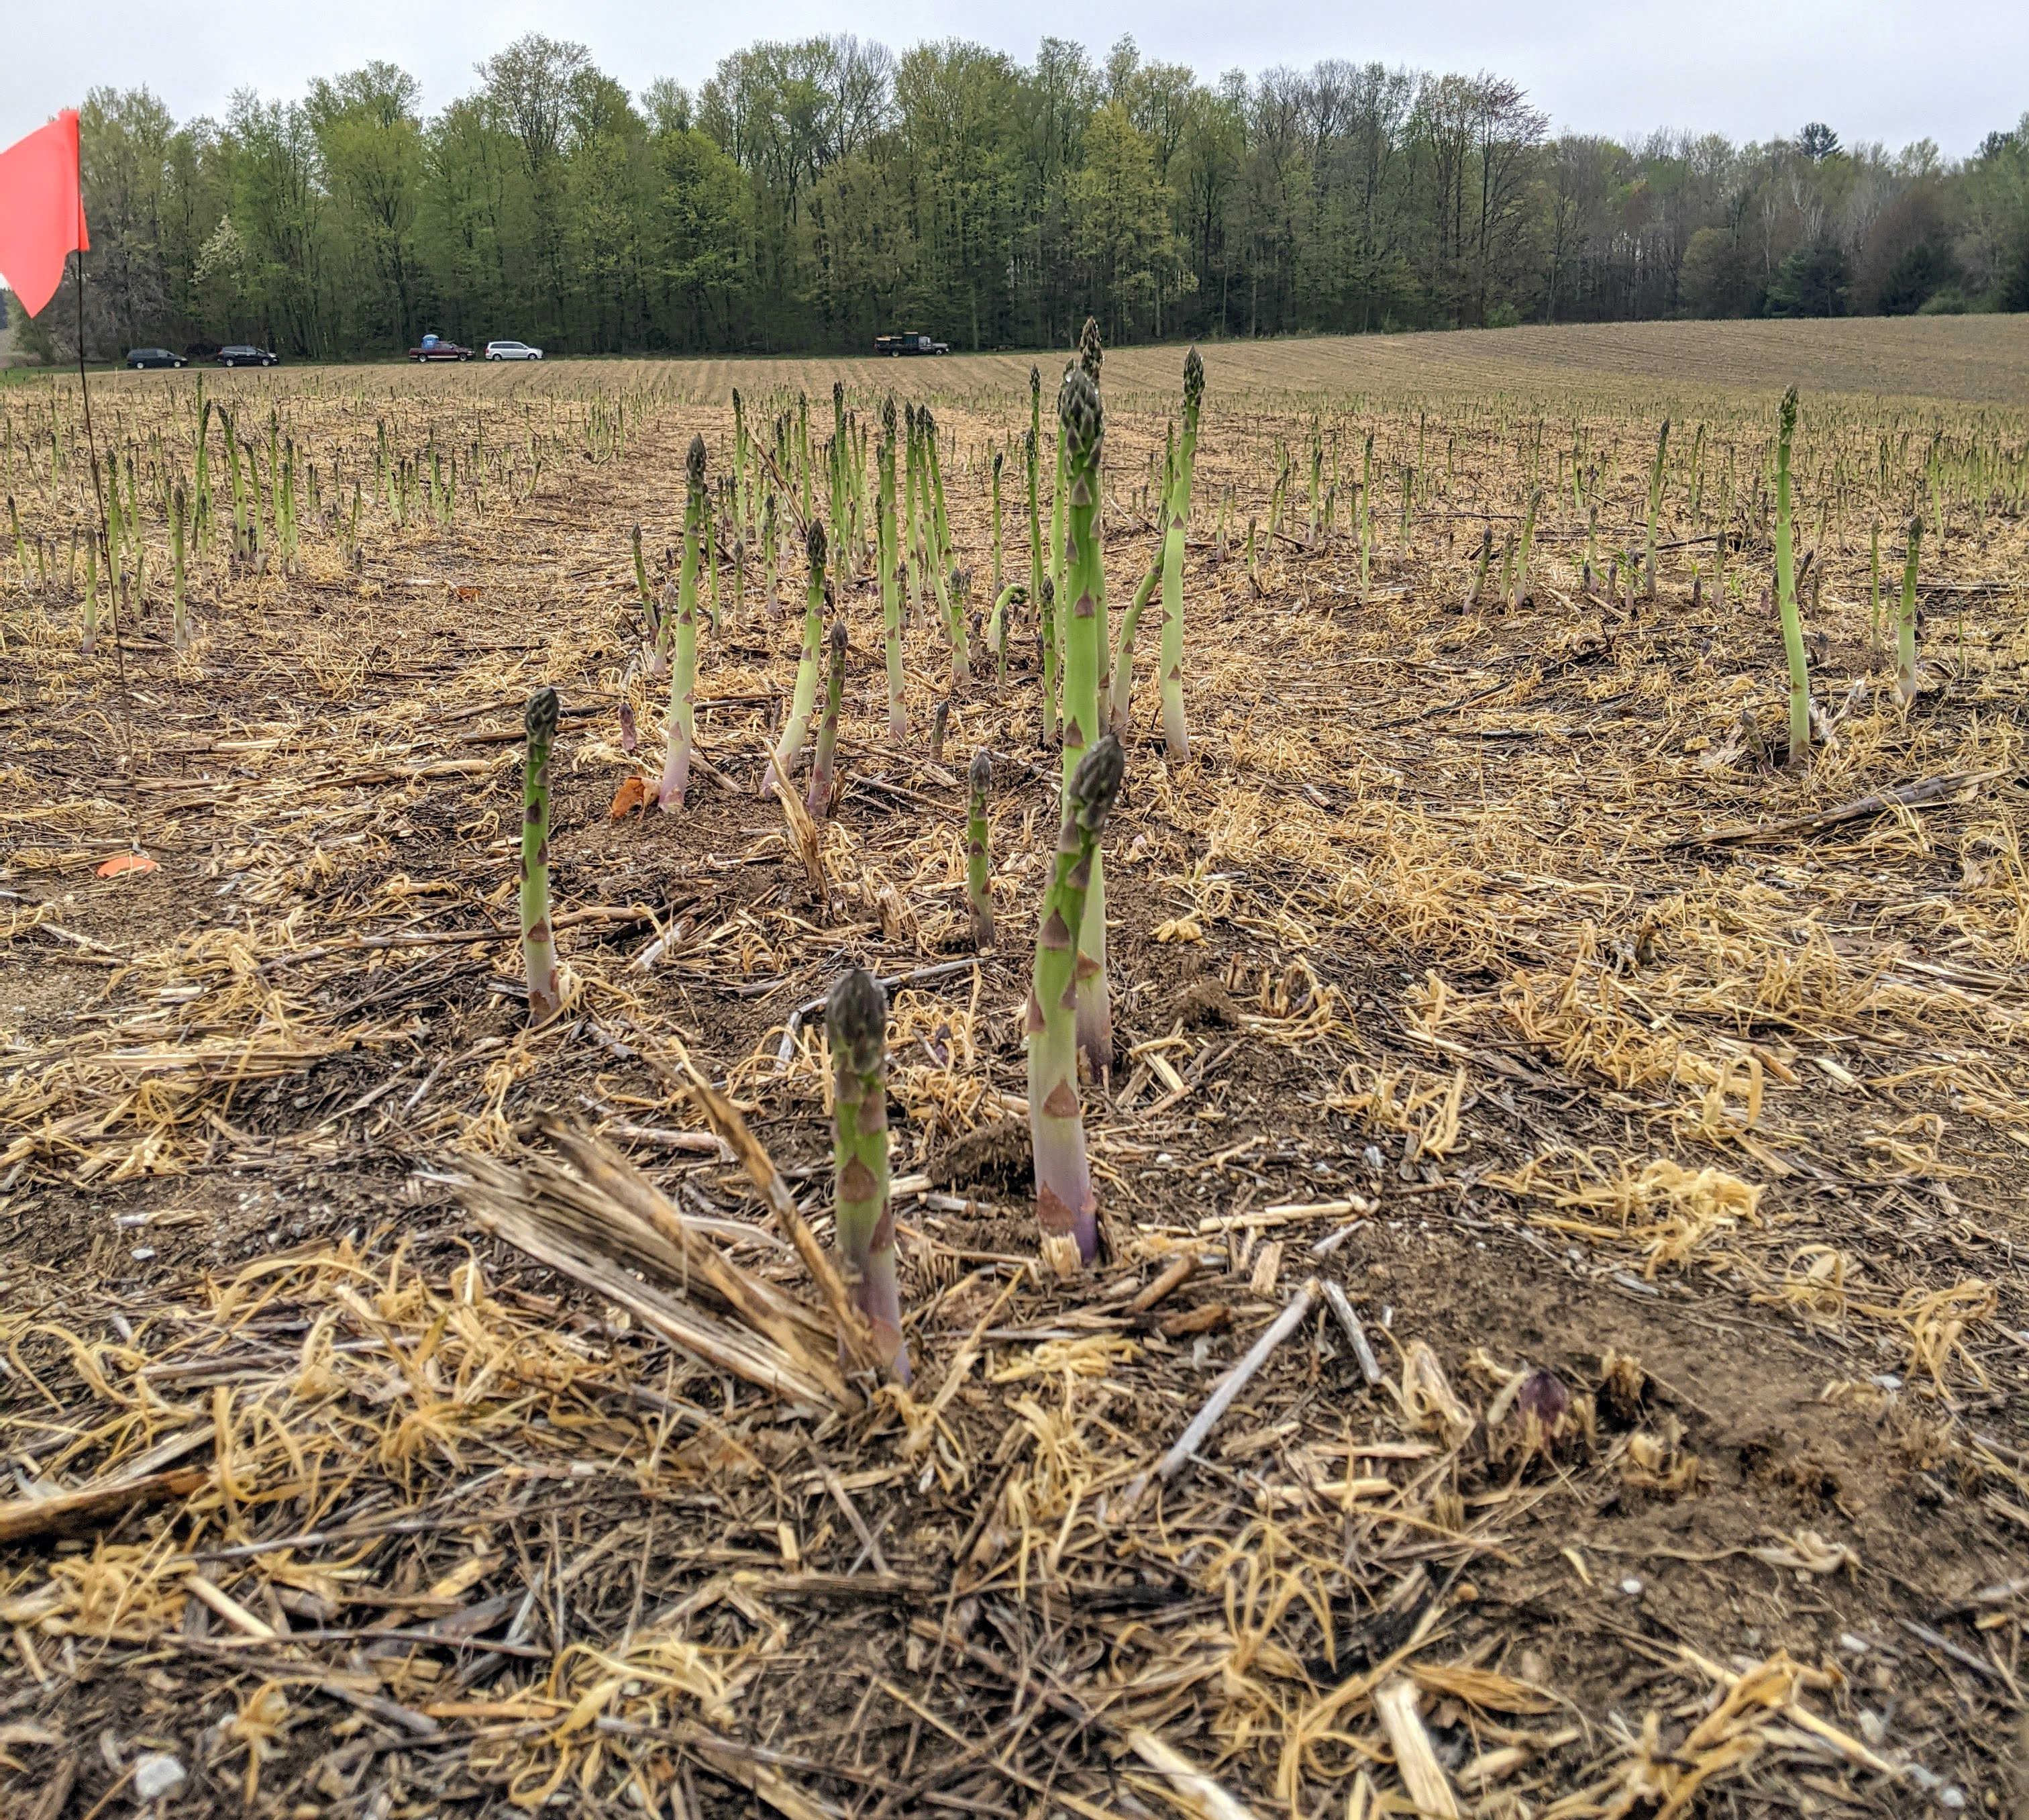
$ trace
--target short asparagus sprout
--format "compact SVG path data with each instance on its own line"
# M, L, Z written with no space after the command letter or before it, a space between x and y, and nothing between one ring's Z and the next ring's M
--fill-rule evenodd
M1004 687L1007 680L1011 612L1025 601L1027 590L1022 583L1010 581L996 593L985 639L996 662L996 682Z
M1897 628L1898 696L1904 704L1912 703L1917 693L1916 599L1920 549L1923 530L1921 515L1912 515L1908 525L1906 553L1901 592L1898 604Z
M694 745L697 640L697 581L703 526L706 449L701 436L694 436L687 455L687 502L676 611L666 767L658 789L658 806L666 812L673 812L684 806Z
M826 1028L833 1070L833 1148L836 1234L851 1300L867 1320L877 1347L895 1377L906 1384L911 1371L901 1330L887 1141L885 997L879 982L863 969L854 968L835 986L826 1002Z
M844 665L848 642L846 626L842 619L834 622L829 637L829 657L825 694L805 805L812 818L822 820L827 813L833 786L840 708L843 693Z
M524 775L524 817L520 870L520 902L523 957L531 1020L539 1026L560 1014L562 1004L550 904L548 841L550 809L549 767L551 745L558 723L559 701L555 689L545 687L530 697L525 712L526 752Z
M825 535L820 522L811 519L806 539L809 578L802 648L789 712L775 756L785 776L804 745L814 708L823 633L824 579L827 552Z
M976 753L969 770L970 797L967 843L967 881L974 943L976 948L985 949L995 945L995 931L990 882L990 836L988 817L988 804L992 773L991 754L984 748Z
M951 706L950 700L947 698L938 702L933 710L929 737L929 757L932 763L941 763Z
M1032 987L1025 1015L1029 1062L1029 1099L1039 1222L1045 1261L1061 1275L1069 1275L1093 1258L1097 1249L1096 1205L1088 1164L1077 1084L1078 953L1098 844L1122 782L1125 759L1120 743L1109 734L1092 746L1078 763L1064 795L1065 811L1036 951Z
M176 649L184 649L191 641L187 613L186 563L186 529L189 511L184 488L179 484L172 492L170 524L172 545L172 641Z

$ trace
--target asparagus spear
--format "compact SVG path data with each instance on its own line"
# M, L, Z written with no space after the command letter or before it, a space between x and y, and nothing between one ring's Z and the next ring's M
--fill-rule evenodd
M1920 515L1913 515L1908 522L1904 576L1897 618L1898 695L1905 705L1913 701L1917 693L1916 592L1920 551L1923 526Z
M1043 560L1039 493L1040 407L1040 370L1031 365L1032 422L1025 439L1029 541L1030 596L1039 612L1038 638L1040 651L1041 695L1040 735L1046 746L1056 737L1056 665L1052 592L1048 592Z
M1793 764L1803 762L1810 744L1810 701L1808 663L1796 592L1792 522L1791 445L1797 415L1798 393L1793 386L1785 393L1780 410L1777 455L1777 519L1775 532L1775 558L1779 605L1790 681L1789 761Z
M686 458L688 493L674 629L674 662L672 668L667 758L658 795L659 808L666 813L682 808L687 788L694 741L696 657L697 582L704 503L706 450L701 435L694 436Z
M970 793L967 838L968 893L972 915L972 931L974 946L985 949L995 945L995 931L990 884L990 862L988 798L992 781L992 755L984 748L975 753L969 773Z
M1649 480L1646 529L1645 596L1653 600L1656 595L1656 573L1657 532L1664 477L1664 468L1670 423L1667 417L1662 421Z
M833 1068L833 1145L836 1234L852 1302L867 1318L877 1350L896 1378L906 1384L911 1376L907 1349L901 1332L887 1143L885 998L879 983L864 969L855 968L839 981L826 1001L826 1027Z
M172 641L176 649L184 648L191 641L187 615L186 565L186 523L189 511L185 489L180 483L172 492L170 523L172 545Z
M524 776L524 820L520 868L520 901L523 957L531 1020L540 1026L558 1016L562 1008L550 908L548 838L550 809L549 761L558 719L558 699L554 689L545 687L531 696L525 711L526 752Z
M833 787L848 632L843 618L834 622L829 637L829 661L825 704L820 722L806 802L807 810L814 819L822 820L827 812Z
M1066 474L1064 557L1068 611L1061 615L1066 625L1063 737L1066 788L1087 748L1100 735L1099 686L1107 650L1105 582L1100 538L1104 412L1091 368L1097 364L1096 351L1088 362L1072 365L1066 372L1059 396L1060 435ZM1078 986L1078 1041L1094 1075L1104 1077L1111 1068L1112 1038L1106 965L1104 867L1096 857L1091 869L1092 916L1081 932ZM1096 332L1086 339L1096 348Z
M1203 363L1195 347L1188 351L1184 366L1183 424L1166 506L1167 527L1163 555L1160 692L1167 756L1179 762L1189 760L1189 745L1181 687L1182 640L1182 567L1204 381Z
M907 730L901 641L902 556L897 531L895 459L896 410L892 396L882 405L882 432L879 448L879 507L877 521L877 561L883 611L890 736L897 742L906 737Z
M775 756L785 777L803 747L814 707L822 630L826 539L820 522L810 519L806 541L810 570L802 648L790 710Z
M1092 1187L1077 1088L1077 979L1081 928L1085 917L1100 837L1119 788L1125 762L1120 743L1108 735L1082 756L1066 789L1063 822L1036 952L1031 993L1026 1009L1029 1099L1038 1212L1045 1259L1063 1275L1091 1261L1096 1250L1096 1198Z

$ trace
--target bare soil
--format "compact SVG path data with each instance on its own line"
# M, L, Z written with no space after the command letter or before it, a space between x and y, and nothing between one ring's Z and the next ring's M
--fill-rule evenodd
M8 1814L95 1816L133 1807L146 1758L176 1759L163 1811L477 1816L544 1805L584 1813L2027 1814L2022 1625L2029 1610L2024 454L2018 414L1964 431L1982 468L1927 544L1918 698L1905 711L1869 633L1868 530L1909 473L1873 477L1879 450L1920 465L1934 424L1916 409L1831 400L1805 423L1815 682L1834 711L1868 686L1808 767L1756 759L1748 724L1779 756L1785 685L1755 482L1767 422L1708 377L1706 479L1727 467L1745 596L1714 602L1708 554L1667 549L1653 597L1582 571L1560 447L1582 426L1605 474L1603 550L1638 549L1654 422L1598 379L1626 338L1601 336L1583 391L1537 377L1439 413L1416 379L1379 403L1326 399L1341 477L1425 475L1404 544L1382 488L1364 585L1348 477L1330 533L1307 537L1308 410L1278 369L1222 392L1219 357L1188 570L1186 685L1194 749L1166 758L1144 641L1127 789L1106 844L1116 1066L1087 1103L1107 1253L1079 1282L1035 1264L1020 1014L1057 756L1040 745L1026 622L1006 683L951 685L948 647L919 623L909 643L913 732L886 732L878 595L838 592L852 637L822 890L761 789L762 745L788 688L800 622L800 568L707 633L699 684L702 745L718 774L679 813L609 816L617 786L658 768L664 683L639 674L629 528L673 543L683 450L697 430L727 460L729 418L663 369L246 378L243 427L277 406L310 459L329 466L295 573L200 566L183 652L169 643L158 544L146 604L81 657L78 601L7 555L0 598L0 1794ZM803 1009L856 963L905 982L891 994L898 1205L911 1392L796 1409L670 1344L629 1311L504 1242L474 1216L473 1159L534 1169L540 1116L588 1131L713 1230L729 1256L797 1295L809 1280L747 1176L714 1152L688 1064L733 1096L822 1234L828 1230L822 1018ZM512 897L522 702L555 685L567 711L557 747L555 856L565 1018L528 1030ZM989 453L1026 422L1026 382L996 399L965 362L939 408L955 531L982 611ZM484 427L495 477L448 524L395 526L370 490L376 418L411 455ZM1140 490L1164 423L1133 354L1109 429L1111 589L1117 622L1153 540ZM977 747L995 752L994 857L1003 946L974 955L966 936L959 776ZM60 545L81 511L78 471L38 482L33 414L62 396L20 388L2 399L28 537ZM1526 598L1467 603L1482 526L1545 491ZM1293 1298L1315 1296L1193 1460L1167 1480L1156 1461ZM189 436L190 394L109 385L115 446ZM165 1481L59 1525L22 1515L139 1470ZM1382 1380L1371 1384L1320 1290L1336 1284L1358 1317ZM1261 537L1285 445L1300 484L1282 536ZM1664 540L1693 537L1688 471L1674 469ZM354 478L369 478L356 565L340 540ZM953 706L940 759L923 733L933 700Z

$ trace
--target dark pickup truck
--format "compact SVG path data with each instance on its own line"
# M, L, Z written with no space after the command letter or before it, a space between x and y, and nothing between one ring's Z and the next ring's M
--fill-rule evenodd
M875 351L877 355L899 357L907 355L944 355L951 352L948 344L934 340L925 334L906 333L880 336L876 340Z

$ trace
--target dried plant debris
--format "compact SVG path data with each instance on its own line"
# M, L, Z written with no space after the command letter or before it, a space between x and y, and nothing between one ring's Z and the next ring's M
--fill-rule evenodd
M1907 396L1944 381L1882 355L1842 394L1769 358L1746 325L1682 325L1697 362L1642 371L1633 344L1560 332L1560 366L1452 337L1212 349L1186 397L1174 350L1114 349L1095 330L1069 390L1082 444L1067 565L1058 493L1059 363L571 363L425 373L94 378L113 572L98 548L74 377L0 388L0 485L15 513L0 541L0 1811L475 1818L532 1811L854 1817L1422 1814L1478 1820L2005 1812L2020 1801L2029 1549L2029 903L2021 786L2029 425L2019 406ZM1066 689L1080 741L1116 729L1122 779L1095 844L1078 965L1051 975L1083 1057L1049 1078L1083 1130L1090 1262L1061 1280L1040 1257L1024 1001L1062 830ZM1779 396L1805 381L1789 446L1789 589L1777 585ZM1809 699L1790 746L1793 615Z

